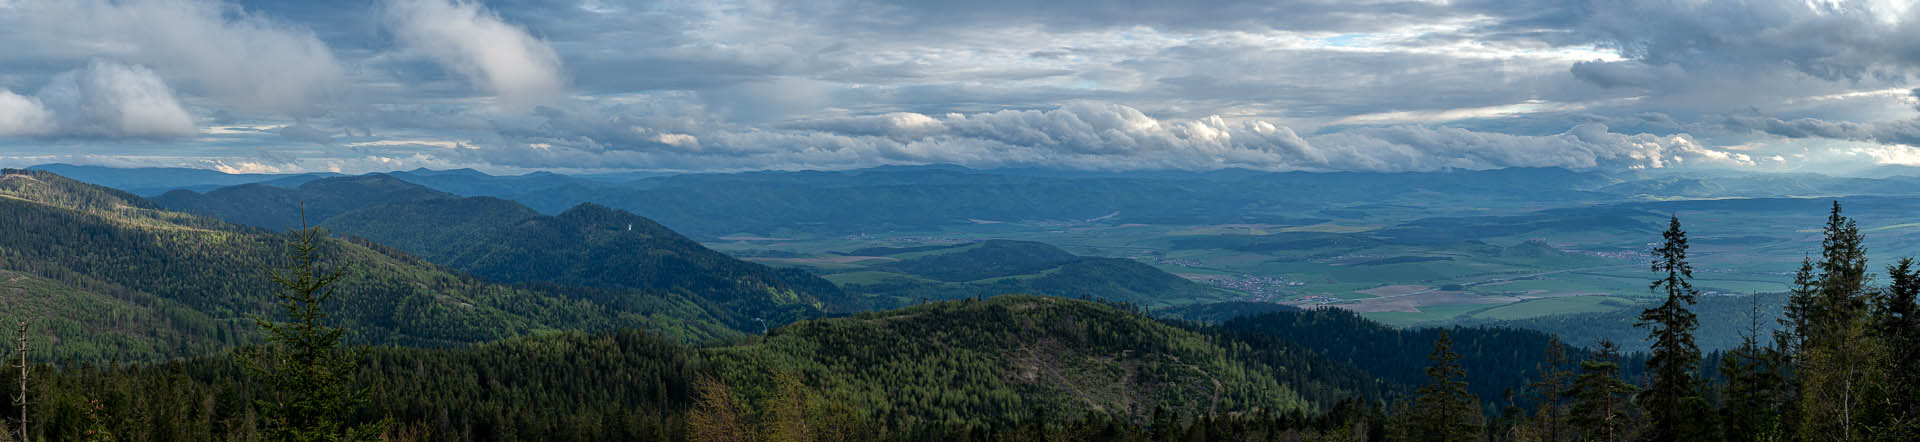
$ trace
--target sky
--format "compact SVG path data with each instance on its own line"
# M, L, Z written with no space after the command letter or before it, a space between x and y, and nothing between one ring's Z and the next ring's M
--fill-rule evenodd
M469 168L498 173L640 170L697 171L836 169L918 164L1118 170L1420 171L1525 167L1622 170L1850 173L1884 165L1920 165L1920 7L1894 0L1652 0L944 1L348 0L339 2L179 0L0 0L0 166L52 163L209 168L231 172L369 171Z

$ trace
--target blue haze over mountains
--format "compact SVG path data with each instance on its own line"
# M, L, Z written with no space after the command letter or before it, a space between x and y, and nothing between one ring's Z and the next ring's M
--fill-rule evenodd
M1029 168L977 170L948 165L883 167L843 171L776 171L690 174L638 173L567 175L545 172L520 175L491 175L470 169L397 171L379 174L454 195L496 197L515 201L544 214L556 214L581 203L595 203L640 214L695 237L710 238L741 233L768 234L786 231L833 234L920 229L962 223L969 219L1074 221L1099 218L1116 223L1313 223L1334 216L1405 212L1418 208L1428 216L1517 214L1559 207L1606 205L1657 210L1661 201L1726 198L1819 198L1845 196L1920 196L1920 171L1897 167L1876 169L1877 177L1844 177L1810 174L1588 172L1551 168L1395 173L1274 173L1232 169L1202 172L1097 172ZM183 191L203 194L246 183L294 191L313 181L344 176L332 173L272 174L228 174L207 170L171 168L115 168L53 164L34 167L167 202L189 197Z

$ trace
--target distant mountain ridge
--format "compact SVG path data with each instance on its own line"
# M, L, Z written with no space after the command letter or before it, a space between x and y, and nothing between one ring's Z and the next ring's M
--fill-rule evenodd
M1391 173L1361 172L1268 172L1244 170L1107 172L1034 169L971 169L947 164L825 171L666 174L646 173L566 175L545 172L496 176L469 169L394 171L384 175L458 196L491 196L516 201L542 213L555 214L586 202L641 214L689 235L708 238L742 233L776 234L782 231L830 234L932 229L965 224L970 220L1083 222L1100 217L1111 223L1194 224L1246 223L1309 224L1325 221L1306 214L1379 204L1429 208L1433 215L1471 215L1457 206L1501 205L1538 208L1670 199L1864 195L1920 195L1920 178L1904 175L1907 169L1885 168L1883 176L1864 178L1782 173L1708 173L1690 178L1668 173L1579 171L1556 168L1522 168ZM93 168L88 172L145 195L170 176L218 174L204 171ZM236 175L221 178L279 187L296 186L317 177L305 175L282 177ZM210 177L181 177L171 187L206 192ZM107 179L104 170L126 170L128 176L154 176L146 180Z
M310 181L293 188L287 188L255 183L222 188L204 193L187 190L174 190L153 198L155 203L173 210L219 217L232 222L277 230L300 226L303 211L306 219L316 223L346 212L380 204L457 198L457 196L400 180L386 174L369 174L357 176L329 178Z

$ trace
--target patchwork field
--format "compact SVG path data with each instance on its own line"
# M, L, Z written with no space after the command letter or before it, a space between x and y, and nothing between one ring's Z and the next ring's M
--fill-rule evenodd
M1529 212L1506 210L1501 215L1430 218L1402 217L1394 211L1335 211L1297 224L1265 223L1186 225L1044 221L1005 221L963 224L935 231L871 233L830 237L734 238L707 243L711 247L768 264L811 269L838 283L860 285L925 284L924 279L883 269L890 263L965 249L940 249L995 238L1048 244L1075 255L1127 259L1213 289L1205 298L1344 308L1393 324L1522 319L1556 314L1612 311L1649 295L1646 248L1657 239L1669 213L1680 215L1692 237L1696 287L1711 295L1781 292L1800 257L1817 247L1822 202L1794 200L1794 204L1736 204L1720 201L1669 201ZM1868 233L1873 262L1882 263L1920 251L1920 231L1907 215L1920 206L1859 204L1852 213ZM1203 301L1148 293L1127 293L1149 305L1177 305Z

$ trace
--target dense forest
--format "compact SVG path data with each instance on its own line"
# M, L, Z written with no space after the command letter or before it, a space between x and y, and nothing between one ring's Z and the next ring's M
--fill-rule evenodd
M1702 352L1686 230L1675 216L1654 248L1649 288L1658 299L1634 317L1648 350L1624 354L1612 340L1577 347L1540 332L1504 327L1393 329L1340 310L1260 309L1233 315L1234 305L1169 309L1157 320L1132 303L1024 295L970 297L839 317L805 319L761 333L695 344L604 312L619 308L592 294L552 295L534 286L500 286L456 275L370 241L337 239L318 227L276 234L158 209L145 201L45 173L0 174L0 206L22 227L2 229L10 316L25 332L6 364L23 380L0 387L10 440L269 440L570 441L639 440L742 441L990 440L1643 441L1904 441L1920 437L1920 272L1909 259L1885 266L1884 279L1866 260L1861 229L1834 204L1823 229L1822 252L1805 260L1778 316L1750 308L1739 345L1726 352ZM426 300L459 299L451 312L400 317L413 298L370 301L360 293L403 293L423 280L440 284ZM107 317L128 319L128 330L105 330L70 303L108 305ZM602 232L623 214L589 207L576 225ZM564 332L547 322L600 324ZM151 355L197 354L154 363Z

